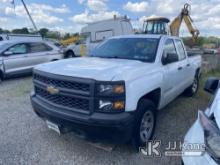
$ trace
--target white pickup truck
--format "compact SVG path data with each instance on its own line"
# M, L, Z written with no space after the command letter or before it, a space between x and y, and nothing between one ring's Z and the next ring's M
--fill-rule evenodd
M53 62L48 64L42 64L35 67L33 75L34 89L31 95L32 106L37 115L45 120L49 128L61 133L67 130L72 130L85 137L114 140L117 142L126 142L132 139L136 146L141 146L153 136L156 120L156 112L164 107L179 95L185 91L191 96L197 92L201 67L201 56L188 57L183 44L180 38L161 35L126 35L111 38L99 45L90 55L90 57L82 57Z

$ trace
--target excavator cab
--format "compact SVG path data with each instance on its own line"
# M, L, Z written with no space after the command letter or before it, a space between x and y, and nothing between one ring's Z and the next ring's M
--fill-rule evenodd
M189 32L192 36L192 42L195 43L195 42L198 37L200 33L199 31L193 23L193 21L190 15L191 6L187 3L186 3L178 16L170 23L170 20L166 18L162 17L156 17L147 19L144 23L144 27L143 32L146 34L162 34L174 36L179 36L180 29L183 21L185 23Z
M168 35L170 34L169 25L170 20L166 18L162 17L158 17L156 18L151 18L147 19L144 23L144 33L147 34L163 34Z

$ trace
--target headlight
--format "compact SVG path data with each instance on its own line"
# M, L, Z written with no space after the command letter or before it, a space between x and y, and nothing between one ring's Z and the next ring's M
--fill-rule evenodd
M206 147L207 152L219 163L220 163L220 131L215 121L214 116L212 121L211 118L207 117L207 115L203 112L199 112L199 119L204 131L204 132Z
M98 111L103 112L120 112L124 111L125 107L125 101L119 100L112 101L106 100L99 100L99 104Z
M125 87L124 82L113 82L108 84L100 83L97 85L97 89L98 95L124 95L125 93Z
M96 109L99 112L114 112L112 113L123 112L125 109L125 83L122 81L118 81L116 82L97 82L96 87Z

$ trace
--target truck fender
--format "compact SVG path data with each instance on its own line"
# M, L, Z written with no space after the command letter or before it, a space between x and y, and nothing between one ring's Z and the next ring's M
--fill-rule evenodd
M163 77L161 73L155 73L157 74L152 74L149 76L144 76L129 83L129 82L125 84L129 84L126 87L126 111L133 111L137 109L137 106L140 99L146 96L151 96L152 93L150 92L159 92L158 96L160 97L161 95L161 86L163 82ZM157 105L155 106L159 106L160 102L160 98L156 99L154 98L150 99L154 102L155 100Z

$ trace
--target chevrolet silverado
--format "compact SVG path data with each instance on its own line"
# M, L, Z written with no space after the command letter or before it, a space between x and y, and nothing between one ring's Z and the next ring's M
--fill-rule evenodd
M188 96L192 96L197 92L199 83L199 78L201 67L201 56L188 57L183 43L180 38L166 35L126 35L124 36L119 36L108 39L94 49L88 57L82 57L57 61L51 63L38 65L34 70L33 77L34 89L31 94L31 99L33 108L37 115L46 121L48 127L60 133L65 132L65 130L73 130L84 137L110 139L119 142L125 142L132 141L135 146L141 146L152 137L155 128L157 111L164 107L184 91Z

